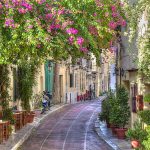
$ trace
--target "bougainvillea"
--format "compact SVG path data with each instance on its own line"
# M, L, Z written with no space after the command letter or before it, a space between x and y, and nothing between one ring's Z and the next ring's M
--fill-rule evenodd
M100 49L105 49L109 48L109 43L114 40L117 26L125 26L126 24L123 13L121 9L122 5L119 0L114 1L110 0L103 1L97 0L87 0L71 1L65 0L61 1L49 0L1 0L0 5L0 63L21 63L21 60L35 59L40 61L45 58L50 56L55 59L63 59L68 57L68 55L73 56L80 57L85 55L89 51L93 52L98 58L101 51Z

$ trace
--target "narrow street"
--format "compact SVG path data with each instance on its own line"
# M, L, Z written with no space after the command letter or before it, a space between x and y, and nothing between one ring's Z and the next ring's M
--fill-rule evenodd
M98 100L93 100L95 101L91 101L69 105L68 105L49 115L45 120L32 134L24 144L19 148L22 150L111 150L106 144L103 140L98 137L94 130L94 121L95 121L100 110L100 101Z

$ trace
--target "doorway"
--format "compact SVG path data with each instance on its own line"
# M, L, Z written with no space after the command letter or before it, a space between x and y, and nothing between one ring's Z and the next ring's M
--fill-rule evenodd
M59 98L60 96L60 104L63 100L63 75L59 75L59 85L60 91L59 94L60 92Z

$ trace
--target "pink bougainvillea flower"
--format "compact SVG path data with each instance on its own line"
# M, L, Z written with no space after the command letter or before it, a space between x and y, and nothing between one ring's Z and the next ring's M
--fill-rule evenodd
M27 9L22 8L18 8L18 12L21 14L25 14L27 11Z
M85 47L80 47L80 51L84 52L88 52L88 49Z
M124 5L124 4L125 3L121 2L119 3L122 8Z
M108 26L111 28L109 29L115 29L117 27L117 23L113 21L111 21Z
M29 25L28 28L28 29L32 29L33 27L33 25Z
M125 20L122 20L121 23L121 24L124 28L127 24Z
M70 36L68 40L69 42L69 44L73 44L74 40L74 37L72 36Z
M32 5L31 5L28 3L24 1L23 1L21 5L27 9L27 10L31 11L32 9Z
M5 26L8 27L13 27L14 28L15 27L14 20L9 18L6 18L5 22Z
M38 4L42 4L47 1L45 0L36 0Z
M112 12L112 17L114 17L114 18L119 16L119 14L115 12Z
M37 44L37 48L41 48L41 44Z
M53 15L52 13L48 13L50 14L46 14L46 16L45 16L47 20L50 19L52 19Z
M50 26L50 30L54 30L55 29L55 25L53 24L51 25Z
M74 28L70 28L65 31L69 34L77 34L78 32L78 30Z
M98 31L96 27L94 26L89 26L89 32L94 35L98 35Z
M97 16L97 15L96 11L93 15L93 16Z
M111 8L112 12L115 12L117 10L116 6L112 5Z
M55 29L60 29L61 25L59 24L55 24Z
M83 44L84 40L82 37L77 37L77 44L81 46Z
M1 3L0 4L0 9L2 9L2 7L3 7Z
M58 15L64 14L64 10L58 10Z

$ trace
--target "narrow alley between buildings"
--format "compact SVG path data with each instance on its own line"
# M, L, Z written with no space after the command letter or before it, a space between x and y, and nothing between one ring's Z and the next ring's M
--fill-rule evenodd
M22 150L111 150L105 142L101 139L98 136L94 130L94 123L97 118L98 114L100 111L100 100L96 100L92 101L87 102L68 105L54 112L47 117L44 121L31 135L20 148Z

